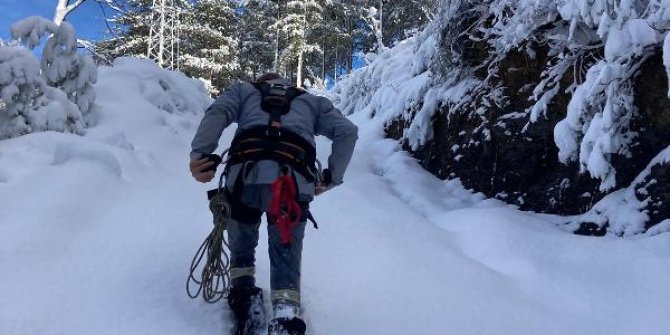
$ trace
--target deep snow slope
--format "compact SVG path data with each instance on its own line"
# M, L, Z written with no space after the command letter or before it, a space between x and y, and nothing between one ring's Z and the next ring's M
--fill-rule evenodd
M359 125L361 138L344 185L318 198L312 207L322 229L307 229L303 269L303 300L310 335L564 334L670 334L670 288L666 283L670 270L670 233L638 239L586 238L569 234L553 225L559 218L523 212L465 190L457 181L443 182L423 170L392 141L383 139L382 124L358 114L353 119ZM101 70L95 124L85 136L41 132L0 143L0 334L227 334L231 321L224 303L212 305L186 297L184 286L191 257L212 226L204 192L213 186L194 183L187 168L189 144L207 102L191 82L145 65L132 62ZM259 246L259 285L269 289L269 266L265 242ZM323 161L329 152L327 139L319 140L319 154ZM231 128L222 136L222 146L231 141Z

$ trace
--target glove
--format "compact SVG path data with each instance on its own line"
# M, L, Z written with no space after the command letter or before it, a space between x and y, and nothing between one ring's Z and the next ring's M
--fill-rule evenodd
M321 178L315 187L315 196L318 196L328 191L334 187L332 183L332 175L329 169L324 169Z

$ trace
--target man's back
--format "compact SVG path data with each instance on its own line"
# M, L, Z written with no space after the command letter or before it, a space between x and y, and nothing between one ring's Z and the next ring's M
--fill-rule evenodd
M290 111L281 117L281 128L293 132L315 146L314 135L324 135L333 141L332 152L328 160L328 167L332 177L332 184L337 185L342 183L344 172L350 160L357 137L357 127L340 113L327 98L305 93L293 99L290 105ZM238 125L237 133L255 127L268 125L271 115L261 108L262 92L252 84L243 82L232 85L228 90L211 105L202 121L192 144L192 153L211 154L216 148L223 129L235 121ZM282 79L267 82L271 84L288 84Z

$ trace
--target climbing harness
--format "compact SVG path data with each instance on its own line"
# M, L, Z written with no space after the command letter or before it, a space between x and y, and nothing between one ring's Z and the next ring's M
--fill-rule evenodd
M227 162L227 168L233 165L249 162L256 162L260 160L272 160L284 165L290 166L293 170L298 172L310 181L316 181L318 170L316 166L316 150L312 144L301 136L282 127L281 117L289 113L292 100L305 93L296 87L287 87L283 85L263 83L255 83L255 87L261 92L261 109L269 115L268 124L264 126L258 126L243 130L236 135L231 144L229 158Z

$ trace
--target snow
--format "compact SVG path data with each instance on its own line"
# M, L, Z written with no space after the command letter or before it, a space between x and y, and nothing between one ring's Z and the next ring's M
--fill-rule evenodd
M666 283L670 270L670 233L631 239L575 237L556 226L566 218L526 213L464 189L458 180L441 181L424 170L392 140L384 139L384 118L369 118L365 112L350 116L360 129L360 139L344 184L317 198L311 207L322 229L307 231L303 263L303 298L309 334L588 334L668 334L669 330L670 288ZM112 68L101 68L96 90L99 96L89 116L95 120L84 136L52 132L36 133L0 141L0 263L4 267L0 282L0 334L222 334L232 327L226 303L212 305L186 298L185 283L192 255L212 227L204 191L214 186L195 183L187 170L189 145L204 109L211 101L201 83L140 60L120 59ZM260 287L269 288L269 265L266 242L259 243L258 276ZM318 155L323 159L330 149L326 140L318 140ZM235 129L226 129L221 141L225 148ZM262 228L261 242L268 239Z
M209 96L208 92L201 80L188 78L183 74L178 72L164 71L151 60L128 57L124 57L115 59L113 76L119 77L117 85L128 85L123 82L123 77L138 86L135 88L142 94L143 98L157 108L171 114L177 113L188 114L199 113L209 107L210 101L204 97Z
M626 21L622 29L611 28L605 46L605 57L608 62L613 62L618 58L632 53L637 54L642 54L643 48L659 43L656 31L652 28L646 20L640 19Z

